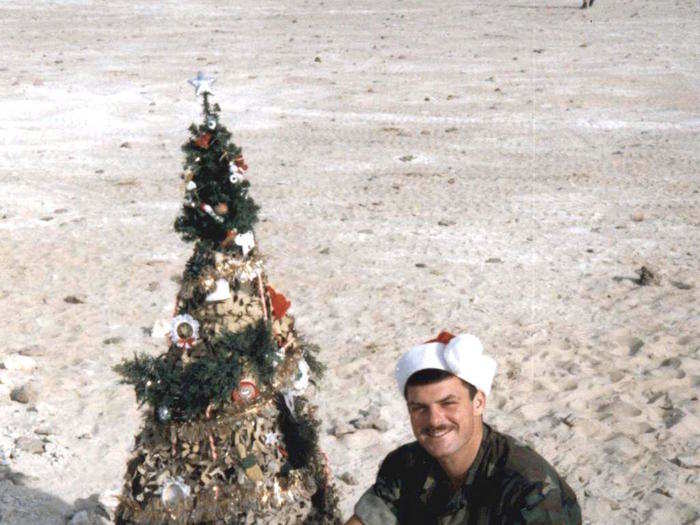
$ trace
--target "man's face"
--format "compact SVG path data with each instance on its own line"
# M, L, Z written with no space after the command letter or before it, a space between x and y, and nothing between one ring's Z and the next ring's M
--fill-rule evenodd
M468 389L458 377L452 376L432 384L409 386L406 392L406 398L413 432L420 445L435 459L446 458L461 450L476 438L476 432L481 424L481 418L485 405L485 397L480 390L471 401Z

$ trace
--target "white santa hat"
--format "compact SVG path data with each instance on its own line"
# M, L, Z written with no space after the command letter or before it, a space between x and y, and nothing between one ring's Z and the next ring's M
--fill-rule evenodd
M461 334L454 336L446 332L441 332L438 337L421 345L416 346L407 351L399 360L395 369L395 376L400 392L404 396L406 384L411 375L419 371L427 369L438 369L454 374L483 392L487 397L490 393L492 382L496 372L497 364L495 360L483 352L483 346L478 338L470 334Z

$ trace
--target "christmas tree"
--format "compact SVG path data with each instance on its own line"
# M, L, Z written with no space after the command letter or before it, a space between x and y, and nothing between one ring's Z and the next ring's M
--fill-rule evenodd
M138 402L148 406L142 431L136 436L134 453L128 462L124 490L116 514L116 523L339 523L336 497L325 458L318 445L318 420L305 393L313 376L322 374L322 367L316 358L317 348L296 335L293 318L286 313L291 303L268 284L253 232L259 208L250 196L242 150L231 141L231 133L220 122L220 107L210 102L212 78L199 74L191 82L202 99L203 123L190 126L190 139L183 145L185 196L183 206L174 226L185 241L195 241L193 254L187 263L176 302L168 351L156 357L141 353L115 367L125 382L134 385Z

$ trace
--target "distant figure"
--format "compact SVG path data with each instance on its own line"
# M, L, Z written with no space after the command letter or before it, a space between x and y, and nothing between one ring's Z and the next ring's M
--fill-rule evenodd
M583 0L583 2L581 6L581 9L585 9L589 7L592 7L595 0Z
M417 441L400 447L389 454L380 467L375 484L366 491L355 506L353 516L345 525L460 525L533 524L580 525L582 517L574 492L547 462L529 447L483 423L482 418L496 368L496 361L484 353L480 342L474 335L464 334L455 336L443 331L436 339L412 348L398 362L395 374L399 391L406 401L411 425Z

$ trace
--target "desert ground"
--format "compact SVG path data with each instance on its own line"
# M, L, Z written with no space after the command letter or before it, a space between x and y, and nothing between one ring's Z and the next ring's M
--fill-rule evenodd
M317 387L323 447L329 458L346 518L387 452L412 438L404 405L391 376L399 354L445 330L477 334L500 365L485 417L488 423L531 444L563 474L578 496L586 523L690 524L700 521L700 424L698 413L700 327L698 305L700 70L699 9L692 0L602 1L582 11L577 0L454 2L445 0L179 1L16 0L0 2L0 258L0 307L4 337L0 361L0 524L51 524L106 520L113 509L141 415L131 388L111 368L137 351L164 352L163 327L169 321L181 273L192 249L171 228L183 198L180 148L201 109L187 80L201 70L216 77L213 96L248 163L251 194L263 208L256 232L271 283L291 299L298 332L321 347L328 371ZM367 410L380 411L380 428L355 428L349 423ZM656 278L643 287L635 270L648 267Z

